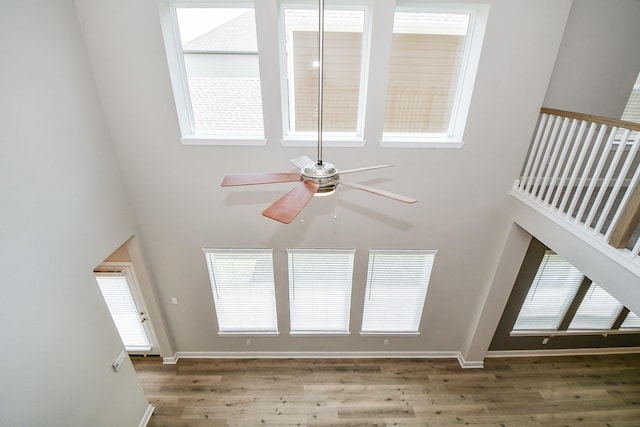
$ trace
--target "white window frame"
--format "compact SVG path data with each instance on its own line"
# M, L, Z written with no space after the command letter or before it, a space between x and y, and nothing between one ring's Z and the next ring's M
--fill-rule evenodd
M355 250L351 249L287 249L288 257L289 285L290 334L291 336L312 335L350 335L350 313L352 293L353 269L355 254ZM349 280L343 283L346 296L344 304L341 308L342 314L345 320L344 327L339 329L326 329L296 328L296 313L303 312L308 301L302 301L300 305L296 304L296 294L299 290L301 285L296 282L296 276L295 255L310 255L319 260L325 255L334 254L345 255L350 258L349 270L345 272L349 274ZM318 268L320 269L328 267L320 261ZM321 288L324 284L318 283L311 286ZM319 276L323 275L321 270L316 273Z
M263 146L267 144L263 128L263 135L257 135L237 133L197 133L194 127L192 105L190 101L189 90L182 48L180 40L176 9L183 7L192 7L249 8L256 9L253 1L249 0L232 1L228 0L160 0L159 5L161 20L169 71L181 136L180 140L183 145L208 145L231 146ZM262 76L263 72L260 70L261 88L263 80ZM264 113L264 96L262 109Z
M277 304L275 294L275 285L273 271L273 262L272 249L232 249L204 248L205 259L210 281L210 287L212 294L212 299L215 309L218 328L218 335L223 336L252 335L271 335L275 336L279 335L278 329L277 312ZM273 329L255 329L251 328L235 327L224 324L227 319L222 318L222 314L219 306L222 302L220 297L213 264L210 257L217 254L234 254L239 255L244 254L249 255L269 255L270 261L270 275L271 283L270 295L273 299L269 301L263 301L267 308L273 308Z
M368 270L361 330L360 335L412 335L416 336L420 335L419 329L425 305L431 275L437 250L370 250L369 255ZM419 300L411 301L415 303L414 307L417 317L417 322L409 328L406 324L403 329L365 329L365 323L367 315L377 319L383 319L389 316L372 311L379 304L384 302L384 292L381 296L383 301L375 301L371 299L375 290L376 286L381 287L385 291L390 291L392 287L378 282L375 276L382 272L376 269L375 260L376 255L403 255L412 256L419 255L424 256L424 261L428 264L423 264L419 268L427 271L417 271L411 273L412 278L416 279L420 276L421 281L420 285L425 287L415 291L399 286L395 291L396 294L400 294L405 298L418 298ZM395 308L404 309L394 305L385 307L387 309ZM410 305L409 301L404 308L405 310ZM394 279L397 280L403 280L402 276ZM367 301L373 301L373 305L369 305ZM391 277L386 280L392 280ZM390 313L394 318L393 313Z
M368 63L371 35L371 0L351 0L343 3L333 3L325 6L325 10L331 9L336 10L364 10L364 23L362 35L360 84L357 122L355 132L323 132L323 146L330 147L363 147L365 143L364 135L365 131L365 123L368 74L369 70ZM282 109L282 145L296 147L316 147L318 138L316 132L296 132L290 133L290 121L294 114L290 112L289 89L283 89L281 101ZM289 72L292 66L288 61L286 49L286 43L289 38L285 25L284 10L291 8L300 8L317 9L317 2L306 2L298 0L282 0L279 14L281 23L279 44L280 48L280 75L282 88L288 88Z
M446 134L424 133L417 134L393 132L383 132L380 146L399 148L462 148L464 144L463 138L469 111L479 63L489 10L489 6L480 4L446 3L425 3L418 0L398 0L396 10L400 11L436 13L464 13L470 15L469 24L459 76L459 85L455 97L448 130Z

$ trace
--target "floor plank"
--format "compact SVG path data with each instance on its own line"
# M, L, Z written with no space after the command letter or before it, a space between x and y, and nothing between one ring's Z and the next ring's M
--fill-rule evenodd
M156 407L148 426L304 426L323 427L452 426L456 425L483 426L640 426L640 354L622 355L486 359L485 369L463 370L455 360L389 359L227 359L182 359L175 365L163 365L159 357L132 357L134 366L150 403Z

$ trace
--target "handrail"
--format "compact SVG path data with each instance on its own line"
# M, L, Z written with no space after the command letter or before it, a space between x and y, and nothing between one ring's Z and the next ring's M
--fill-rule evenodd
M640 124L638 123L603 117L599 116L556 109L542 107L540 111L541 114L548 114L556 116L560 116L579 120L583 120L600 124L633 130L636 131L640 131Z

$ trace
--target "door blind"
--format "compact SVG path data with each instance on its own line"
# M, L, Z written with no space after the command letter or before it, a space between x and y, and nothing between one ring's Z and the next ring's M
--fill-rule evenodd
M121 273L102 273L96 272L95 276L110 313L113 319L118 332L127 351L147 351L151 350L151 346L141 320L141 316L131 292L129 284L125 275Z

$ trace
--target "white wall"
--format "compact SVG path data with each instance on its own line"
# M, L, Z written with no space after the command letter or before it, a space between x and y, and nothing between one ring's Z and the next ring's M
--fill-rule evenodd
M10 0L0 2L0 178L0 258L2 297L0 301L0 366L0 426L134 426L139 424L149 406L128 358L120 372L114 374L110 365L123 348L92 274L92 269L134 232L134 225L96 92L73 2L69 0Z
M530 1L492 0L480 64L462 149L383 149L373 137L364 148L327 149L324 158L342 168L391 163L397 167L352 176L351 180L416 197L419 203L409 206L363 192L339 189L338 220L333 219L334 198L315 198L305 210L305 224L295 221L286 226L261 217L260 212L290 188L287 184L222 189L218 186L225 174L237 172L290 171L289 159L303 155L314 157L314 149L283 147L278 110L280 99L273 83L264 91L266 147L181 146L156 0L77 0L78 14L110 130L140 229L140 237L176 352L340 351L345 352L462 351L477 320L477 304L486 296L512 224L507 208L511 185L521 167L547 87L569 11L570 1ZM252 337L252 347L246 348L243 337L218 337L216 319L202 247L273 248L280 337ZM289 335L286 248L326 248L356 248L350 337L293 337ZM366 277L367 254L370 248L438 249L419 337L392 337L388 346L383 345L383 337L359 336ZM260 10L273 18L273 22L257 22L264 37L275 35L276 0L259 0ZM260 67L275 67L279 61L276 50L260 58ZM270 68L269 76L277 80L277 69ZM178 298L178 305L171 304L171 297Z
M640 38L640 26L637 21L640 16L640 1L579 0L573 2L569 19L544 105L548 107L612 118L620 118L634 83L640 71L640 50L637 45Z

